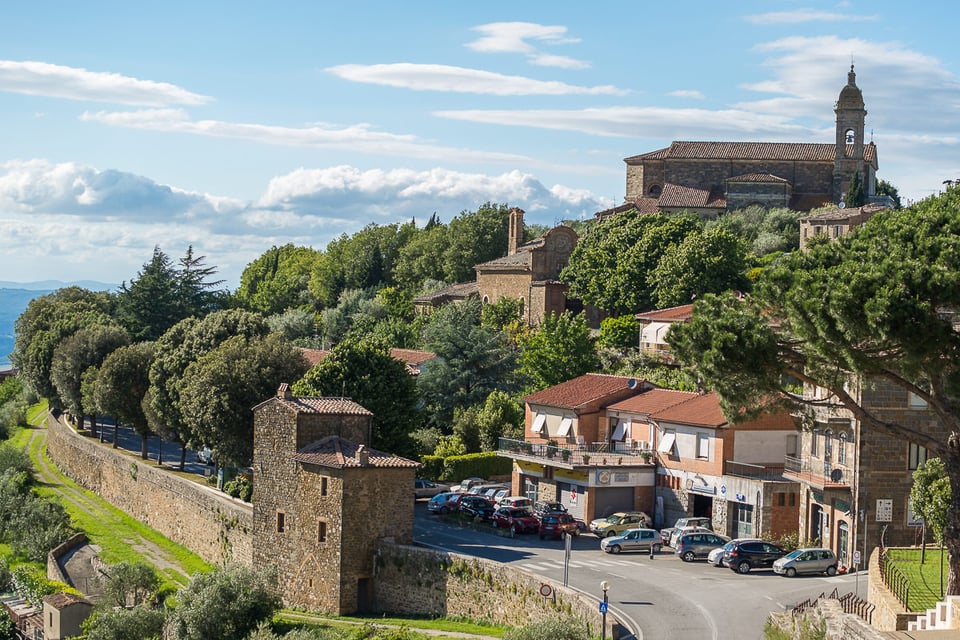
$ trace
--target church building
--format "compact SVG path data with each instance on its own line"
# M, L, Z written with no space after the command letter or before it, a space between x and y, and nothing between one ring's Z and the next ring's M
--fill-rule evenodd
M596 214L600 218L630 207L645 212L697 211L705 218L713 218L722 213L755 205L805 211L842 202L854 175L858 172L869 203L875 200L878 163L876 145L864 142L866 112L862 91L856 84L856 75L851 64L847 85L842 88L835 106L836 136L834 143L673 141L668 147L626 158L626 201L624 205Z

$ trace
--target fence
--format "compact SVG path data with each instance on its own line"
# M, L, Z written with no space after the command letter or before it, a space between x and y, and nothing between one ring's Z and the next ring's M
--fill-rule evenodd
M856 593L850 592L840 597L836 587L829 596L822 592L818 597L805 600L793 608L792 613L795 616L803 614L806 610L815 606L819 600L826 598L836 600L840 603L844 613L856 615L868 624L872 624L872 619L875 606L868 601L859 597Z
M886 548L880 548L879 563L880 573L883 581L889 590L897 599L906 611L910 611L909 603L910 587L910 582L893 560L889 558Z

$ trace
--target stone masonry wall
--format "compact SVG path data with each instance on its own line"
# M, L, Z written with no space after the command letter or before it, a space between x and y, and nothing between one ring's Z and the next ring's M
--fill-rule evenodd
M455 554L417 547L391 544L381 544L376 555L375 601L378 612L400 614L418 614L436 616L461 616L513 625L518 620L529 622L565 615L580 620L586 628L590 637L599 637L602 619L596 602L575 591L501 564ZM548 583L554 593L548 598L542 597L540 588ZM608 626L615 626L614 615L607 614Z
M68 476L126 513L194 552L208 562L219 563L230 561L251 564L253 519L251 506L212 489L163 471L151 464L80 435L59 421L49 420L47 451L52 461Z

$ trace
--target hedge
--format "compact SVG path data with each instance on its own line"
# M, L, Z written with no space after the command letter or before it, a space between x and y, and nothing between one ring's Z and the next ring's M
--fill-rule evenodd
M450 457L426 456L422 458L423 468L422 473L424 477L447 481L458 481L464 478L471 477L492 478L496 476L510 476L512 472L512 459L498 456L496 452L483 452Z

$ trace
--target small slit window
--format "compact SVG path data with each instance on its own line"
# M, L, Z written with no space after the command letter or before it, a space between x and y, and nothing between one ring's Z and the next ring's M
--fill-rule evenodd
M277 511L276 529L277 533L285 533L285 513L281 511Z
M327 535L327 523L323 520L318 521L317 534L317 541L322 543L326 541Z

